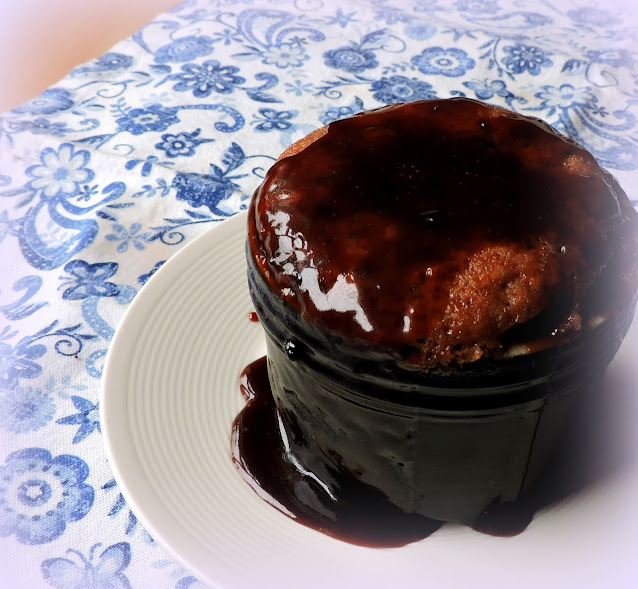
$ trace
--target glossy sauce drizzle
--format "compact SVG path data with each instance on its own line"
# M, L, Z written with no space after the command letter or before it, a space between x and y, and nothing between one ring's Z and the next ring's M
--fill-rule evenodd
M587 151L543 122L467 99L423 101L391 106L330 124L325 134L294 155L281 159L272 167L255 195L249 216L249 235L252 255L273 291L310 321L316 322L339 334L398 352L408 364L430 366L455 360L474 361L486 354L498 354L506 338L527 341L580 330L581 316L592 317L626 303L636 281L636 237L638 217L621 188ZM525 331L515 331L545 309L541 319ZM610 285L603 294L596 285Z

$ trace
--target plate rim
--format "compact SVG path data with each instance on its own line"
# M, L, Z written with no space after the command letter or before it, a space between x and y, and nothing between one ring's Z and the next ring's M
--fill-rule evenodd
M178 562L199 578L206 578L206 582L210 585L209 575L194 565L192 560L173 547L172 543L165 540L164 534L147 514L147 509L141 506L136 492L131 489L130 479L124 474L119 454L116 430L121 430L122 426L111 425L116 408L122 400L109 393L110 384L116 376L117 357L132 347L131 342L125 342L132 319L142 311L148 316L147 300L161 296L163 283L184 272L186 268L197 261L210 242L217 243L224 231L231 235L241 230L241 226L247 228L247 211L243 210L225 219L221 219L202 233L198 235L167 259L140 289L123 314L108 347L103 366L99 397L100 415L100 426L102 434L102 443L107 461L118 488L128 506L152 538ZM117 414L117 420L124 420L126 432L130 432L130 421L128 413ZM160 501L152 485L145 485L151 491L151 496L146 495L143 501ZM216 582L214 587L224 588ZM149 480L142 469L144 479ZM173 515L167 514L174 521Z

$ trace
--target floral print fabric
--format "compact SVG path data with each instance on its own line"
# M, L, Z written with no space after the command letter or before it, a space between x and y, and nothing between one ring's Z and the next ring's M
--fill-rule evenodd
M638 20L606 3L519 0L354 0L347 4L285 0L187 0L93 61L79 66L52 88L0 117L0 542L0 584L18 565L32 587L193 589L204 585L168 557L139 524L121 496L103 454L99 417L99 388L104 359L118 322L138 291L170 256L206 229L246 208L250 196L282 149L317 127L385 104L465 95L543 119L588 148L637 200L638 164Z

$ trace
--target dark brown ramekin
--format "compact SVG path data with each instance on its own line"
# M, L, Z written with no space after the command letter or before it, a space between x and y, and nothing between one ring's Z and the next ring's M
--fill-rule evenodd
M299 312L286 305L269 287L256 267L248 246L248 283L255 309L266 334L269 380L287 443L298 464L319 478L337 498L343 474L376 489L405 513L415 513L438 520L473 524L489 505L513 502L523 494L541 473L575 404L599 385L607 366L617 351L633 319L635 301L624 310L565 344L507 359L480 361L457 367L442 376L406 366L396 357L344 339L303 319Z

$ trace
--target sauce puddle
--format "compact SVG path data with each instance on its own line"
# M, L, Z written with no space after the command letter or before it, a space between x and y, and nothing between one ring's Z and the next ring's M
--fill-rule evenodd
M342 541L369 547L399 547L428 537L445 523L416 514L408 514L401 511L380 492L346 474L339 476L339 495L335 498L316 476L303 470L286 451L280 433L278 417L268 379L266 358L262 357L248 366L241 374L240 387L247 404L233 422L232 445L233 462L259 496L296 521ZM574 443L562 444L542 476L526 494L513 503L502 504L498 501L489 506L471 527L478 532L498 536L514 536L524 531L537 511L554 503L581 489L586 481L584 464L574 459ZM572 441L579 436L568 436Z

